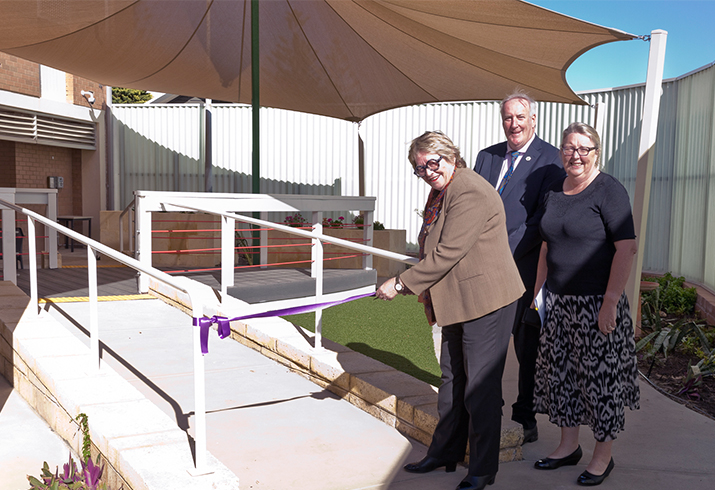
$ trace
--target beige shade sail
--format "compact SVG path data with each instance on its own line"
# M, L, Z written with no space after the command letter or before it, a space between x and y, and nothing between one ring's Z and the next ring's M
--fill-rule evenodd
M581 54L595 46L613 41L634 39L633 35L581 21L517 0L261 0L260 5L260 105L359 121L382 110L420 103L444 101L497 100L519 86L539 101L583 103L565 83L566 68ZM250 0L1 0L0 5L0 51L113 86L134 88L244 103L251 103L251 65Z

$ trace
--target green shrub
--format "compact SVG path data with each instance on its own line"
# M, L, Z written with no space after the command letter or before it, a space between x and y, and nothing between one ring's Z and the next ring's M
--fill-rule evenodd
M650 277L644 279L659 283L659 290L646 293L643 296L644 301L654 298L656 299L658 310L664 312L669 315L674 315L693 314L697 296L697 291L695 287L684 288L685 277L680 277L676 278L669 272L661 277Z

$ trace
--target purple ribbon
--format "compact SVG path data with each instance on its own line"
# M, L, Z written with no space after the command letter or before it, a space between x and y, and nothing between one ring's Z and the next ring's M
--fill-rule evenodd
M311 312L321 308L325 308L349 302L355 300L375 295L375 293L368 293L350 297L343 300L320 303L280 309L240 316L229 319L225 317L217 316L197 318L193 317L193 326L200 326L200 336L201 350L203 354L208 354L208 337L210 326L216 322L218 334L221 339L228 337L231 333L230 322L254 318L260 318L284 316Z

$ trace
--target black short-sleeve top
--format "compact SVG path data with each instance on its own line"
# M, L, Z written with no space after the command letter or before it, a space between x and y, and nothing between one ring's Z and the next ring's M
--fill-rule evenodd
M603 295L606 291L612 262L615 252L615 242L636 237L629 198L626 190L618 180L608 174L600 173L587 188L575 195L565 195L561 187L549 191L545 198L545 211L540 224L540 231L548 247L546 288L559 295Z

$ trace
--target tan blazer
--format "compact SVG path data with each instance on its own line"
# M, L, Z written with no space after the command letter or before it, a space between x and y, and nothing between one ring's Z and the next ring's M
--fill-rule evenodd
M525 290L509 246L504 208L498 193L485 179L470 169L457 167L456 173L444 196L440 215L429 228L425 243L425 258L400 276L404 284L416 295L429 288L438 325L444 326L476 319L507 305L520 298Z

